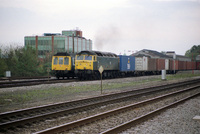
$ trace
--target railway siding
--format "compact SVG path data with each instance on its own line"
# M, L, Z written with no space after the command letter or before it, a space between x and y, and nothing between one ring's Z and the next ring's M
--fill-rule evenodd
M125 101L122 105L126 105L124 104L129 101L132 102L135 98L136 103L138 101L138 97L136 97L130 96L131 93L136 94L137 90L129 90L131 91L116 93L118 94L111 94L103 96L96 97L95 99L91 98L85 99L87 101L80 100L80 102L77 101L76 103L78 104L80 103L81 105L90 104L92 103L90 102L96 101L107 100L108 102L101 102L104 103L107 105L114 106L114 102L117 104L122 101ZM69 112L68 117L66 117L62 115L60 118L70 119L69 118L71 115L72 117L72 121L75 120L77 120L76 116L77 116L76 114L82 115L82 113L86 112L86 116L88 110L92 112L91 113L93 112L94 108L99 112L98 107L99 109L99 107L103 109L105 106L105 108L108 106L100 105L93 106L95 107L91 107L91 105L87 111L86 107L76 111L73 110L73 111L69 109ZM153 93L154 92L159 92L157 91L160 87L163 88L163 86L165 90L169 91L170 87L171 87L171 89L173 84L169 85L171 86L166 85L161 86L157 86L158 89L157 89L154 87L145 88L144 91L148 90L152 92L150 93L143 93L142 97L139 97L145 99L146 99L149 94L150 94L150 97ZM48 115L44 115L48 118L50 118L47 121L54 122L52 121L56 119L53 118L57 118L61 115L53 114L52 115L54 116L49 116L52 114L51 113ZM114 100L111 100L112 103L108 103L110 98L115 99L119 98L116 96L120 96L122 97L127 96L126 98L122 99L121 98L115 102ZM32 120L28 121L26 119L26 122L30 122L29 123L37 121L37 119L42 120L46 120L43 116L42 118L36 118L31 121ZM48 107L45 111L43 110L41 111L44 111L43 115L48 111L52 112L50 111L52 110ZM188 83L186 82L181 82L185 84L184 87L188 85L190 85L188 84L195 81L193 80ZM56 104L55 110L56 108L58 113L58 108L60 107L60 103L58 107ZM179 83L178 85L172 88L175 88L180 87ZM4 125L1 127L7 127L3 124L0 125ZM138 91L142 91L142 89L138 89ZM67 108L61 107L61 109L65 109ZM10 126L14 127L14 124L12 124ZM40 126L44 126L44 124L40 124ZM20 123L22 125L24 121ZM60 121L53 121L55 122L59 122ZM130 100L131 97L133 100ZM70 106L71 106L70 102L69 105ZM40 113L39 111L38 109L38 113ZM32 111L29 112L33 113ZM64 110L63 114L65 112ZM83 111L82 112L78 112L81 111ZM47 122L45 121L45 122L46 124ZM74 101L72 104L73 105ZM119 101L120 99L121 101ZM67 114L66 112L65 114ZM28 115L29 117L29 114ZM76 115L73 115L74 114ZM87 119L87 116L86 117ZM9 127L9 124L8 126Z

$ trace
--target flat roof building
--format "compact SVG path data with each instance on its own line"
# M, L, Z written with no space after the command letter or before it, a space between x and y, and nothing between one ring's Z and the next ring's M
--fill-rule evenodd
M50 54L54 55L58 52L60 52L77 53L83 50L92 50L92 40L82 37L82 31L78 30L64 30L63 29L62 34L58 33L44 33L44 35L42 36L25 36L24 39L25 43L25 47L27 46L31 46L31 47L36 49L37 53L39 58L45 58L46 56L46 54Z

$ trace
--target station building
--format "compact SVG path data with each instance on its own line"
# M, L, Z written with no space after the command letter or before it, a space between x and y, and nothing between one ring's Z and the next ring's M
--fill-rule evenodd
M84 38L82 35L82 31L78 30L64 30L63 29L62 34L58 33L44 33L43 36L26 36L24 37L25 47L29 46L36 49L37 53L39 58L45 58L48 53L49 56L49 54L53 55L59 52L77 53L83 50L92 50L92 41L89 39Z

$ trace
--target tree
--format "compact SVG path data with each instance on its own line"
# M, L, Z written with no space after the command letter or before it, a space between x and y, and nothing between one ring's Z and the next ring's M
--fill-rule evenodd
M2 52L1 54L2 50L0 48L0 77L3 77L5 73L5 72L7 69L7 65L4 58L2 56Z
M11 48L9 52L7 52L5 60L9 71L11 71L12 76L33 76L40 75L39 67L39 63L38 58L36 52L37 51L30 47L23 48L25 47L21 47L21 48L12 49Z
M195 60L197 55L200 55L200 45L194 45L191 49L187 50L185 54L186 57L189 57L193 60Z

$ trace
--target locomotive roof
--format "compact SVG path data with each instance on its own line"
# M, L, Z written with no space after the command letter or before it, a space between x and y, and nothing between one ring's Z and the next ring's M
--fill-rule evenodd
M70 56L70 54L66 52L59 52L54 55L55 56Z
M110 52L106 52L94 51L82 51L78 53L78 55L85 54L91 55L95 55L105 57L119 57L115 54Z

